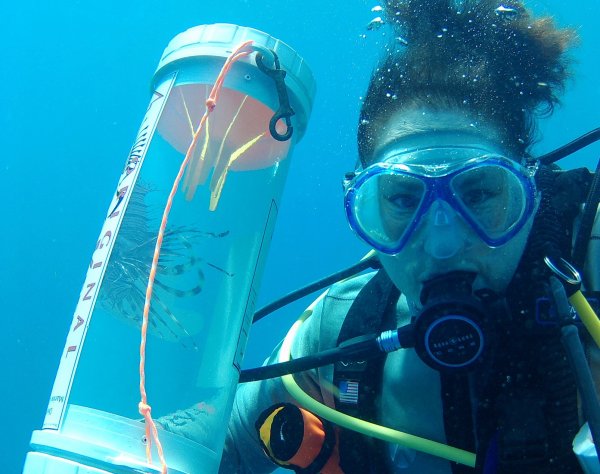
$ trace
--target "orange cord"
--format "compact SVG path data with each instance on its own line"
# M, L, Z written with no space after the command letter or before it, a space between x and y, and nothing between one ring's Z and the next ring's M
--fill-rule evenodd
M149 317L150 304L160 253L168 218L176 192L185 170L199 139L201 131L209 115L214 109L224 81L234 62L254 52L249 47L254 42L250 39L237 47L227 59L218 76L206 102L206 110L193 136L192 141L175 179L164 210L157 238L146 293L141 330L140 359L140 390L141 400L138 405L139 413L144 417L146 424L146 455L148 464L152 464L151 448L152 440L155 442L160 460L162 474L167 474L167 467L162 446L159 440L157 428L151 416L151 408L147 401L147 395L145 387L145 366L146 340Z

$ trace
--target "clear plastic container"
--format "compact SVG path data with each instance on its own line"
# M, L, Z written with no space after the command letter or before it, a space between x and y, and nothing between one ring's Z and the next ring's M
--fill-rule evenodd
M293 133L290 140L275 140L268 127L282 100L272 77L257 68L255 52L235 64L227 76L215 108L202 129L171 208L157 268L150 310L145 365L145 384L154 419L193 406L198 416L196 428L188 439L161 430L169 472L208 473L217 471L260 281L293 148L305 131L314 95L314 83L309 69L290 47L259 31L221 23L193 28L175 38L164 53L154 78L152 98L122 173L88 269L60 365L42 430L34 432L24 472L158 472L156 452L153 465L146 464L144 426L138 411L140 396L140 329L147 286L159 228L167 199L205 109L205 102L225 59L239 43L251 39L269 68L277 67L268 50L274 50L286 73L285 82L290 104L295 113L291 118ZM283 119L275 124L280 136L288 131ZM83 466L91 471L69 471L73 465Z

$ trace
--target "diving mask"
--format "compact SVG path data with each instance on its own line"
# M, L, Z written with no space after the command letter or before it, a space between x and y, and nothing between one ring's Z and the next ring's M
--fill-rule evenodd
M509 241L521 230L535 210L537 194L534 178L535 169L525 167L508 158L483 148L467 146L441 146L388 152L377 162L360 171L345 181L345 208L350 227L367 243L385 254L396 254L402 250L434 203L444 201L463 219L488 246L497 247Z

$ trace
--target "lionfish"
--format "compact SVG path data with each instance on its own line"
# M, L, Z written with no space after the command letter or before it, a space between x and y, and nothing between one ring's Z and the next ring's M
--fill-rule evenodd
M99 296L99 302L102 308L114 315L125 318L140 326L142 319L146 291L152 259L157 239L156 231L149 230L149 206L144 199L151 190L148 185L138 182L133 191L111 255ZM166 228L158 264L149 316L149 332L166 339L180 341L184 347L197 349L189 329L167 302L177 299L193 298L202 291L205 280L204 268L209 267L230 277L233 276L222 268L194 255L194 246L200 239L216 239L226 237L229 232L205 232L192 227L180 225ZM178 287L172 282L177 282L179 276L196 283L190 287Z

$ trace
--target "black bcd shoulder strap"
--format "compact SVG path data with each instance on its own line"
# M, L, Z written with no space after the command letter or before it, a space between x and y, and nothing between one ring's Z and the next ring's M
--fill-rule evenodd
M400 293L383 269L379 270L358 293L343 322L337 341L338 346L354 338L396 328L396 306ZM334 385L340 389L340 395L336 403L336 409L351 416L378 423L376 401L379 396L382 383L383 369L386 358L385 353L362 361L338 361L334 369ZM385 474L388 470L384 443L350 430L341 430L339 443L340 465L345 474Z

